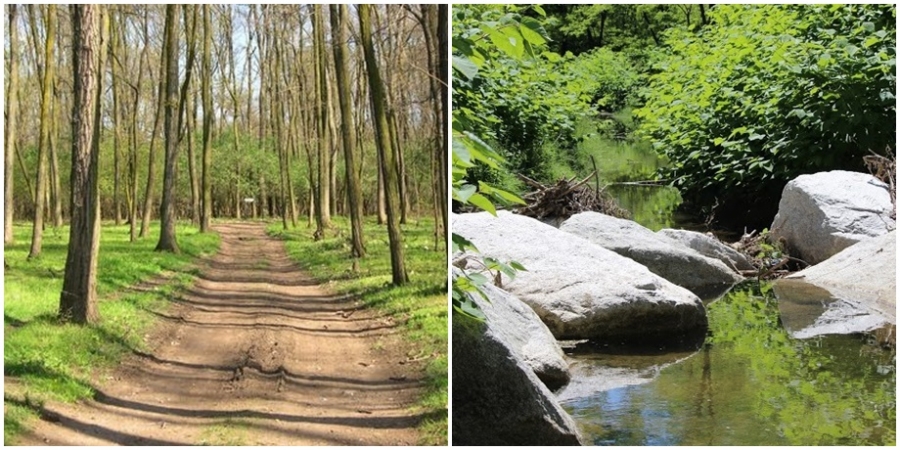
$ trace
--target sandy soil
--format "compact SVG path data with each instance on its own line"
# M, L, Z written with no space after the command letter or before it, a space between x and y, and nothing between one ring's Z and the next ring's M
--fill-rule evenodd
M171 307L157 313L162 323L146 336L151 353L129 356L113 372L97 377L95 399L75 404L48 403L33 429L21 436L19 445L174 445L197 444L228 445L416 445L417 437L415 427L422 417L410 408L419 393L419 369L408 363L392 319L362 308L357 301L330 294L290 261L281 242L266 235L262 224L230 223L214 227L222 238L221 251L199 264L202 272L192 288L180 294Z

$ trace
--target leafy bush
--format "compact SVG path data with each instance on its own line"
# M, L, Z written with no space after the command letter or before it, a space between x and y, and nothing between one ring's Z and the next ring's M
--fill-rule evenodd
M711 11L713 24L696 32L673 28L667 35L668 52L656 62L646 97L646 106L636 112L642 123L640 130L672 164L661 170L661 177L672 180L682 193L700 203L711 204L717 196L722 200L754 197L759 192L781 185L799 174L836 169L862 170L862 156L872 151L882 152L896 140L895 75L896 38L895 10L893 5L719 5Z

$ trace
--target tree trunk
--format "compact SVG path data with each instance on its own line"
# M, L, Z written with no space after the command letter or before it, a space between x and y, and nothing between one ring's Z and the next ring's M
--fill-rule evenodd
M60 184L60 172L57 148L58 144L59 124L61 117L57 113L60 107L58 98L52 102L51 118L53 116L49 138L49 160L50 178L49 182L50 194L49 206L52 224L53 228L60 228L63 224Z
M139 109L140 96L142 91L144 74L144 69L146 65L147 53L149 46L149 36L147 15L149 15L145 7L142 23L142 36L143 36L141 53L139 56L137 81L133 89L134 97L131 121L131 143L129 151L129 161L128 163L130 196L132 200L129 206L129 226L130 242L136 241L136 228L138 204L138 160L137 117Z
M38 165L36 179L35 213L33 225L33 232L31 246L28 259L38 257L42 249L42 238L44 223L44 204L47 188L47 165L49 141L51 125L51 115L52 89L54 73L55 59L53 55L53 48L55 44L55 34L49 30L55 29L56 19L56 5L47 5L46 31L45 51L40 116L40 123L38 157Z
M338 86L338 97L341 114L341 128L345 162L345 172L351 229L351 243L352 255L357 258L365 256L365 249L362 222L363 213L362 209L360 181L355 170L355 164L354 151L356 146L354 125L351 101L351 92L348 74L348 55L349 51L347 42L348 12L346 5L331 5L331 25L336 79Z
M443 133L440 138L441 148L438 159L441 163L438 172L436 185L443 224L442 228L445 248L447 248L447 234L449 230L448 217L448 187L449 181L447 177L448 173L448 157L450 150L448 145L450 128L448 54L449 49L447 40L449 23L448 10L448 4L438 5L438 40L439 70L441 85L441 120Z
M178 108L178 63L179 59L178 32L178 5L166 5L165 75L165 103L164 116L165 162L162 199L160 206L160 218L161 222L160 237L156 247L157 251L179 252L176 238L175 225L174 190L175 185L178 142L177 116Z
M16 132L18 121L18 85L19 41L17 21L18 11L16 4L10 4L9 8L8 25L10 40L9 73L9 87L6 96L6 104L5 143L4 174L5 186L4 199L5 203L4 224L4 244L13 244L14 194L14 167Z
M119 62L115 61L111 64L112 80L112 86L113 108L112 115L114 130L114 142L113 146L114 162L114 180L113 201L115 225L121 225L120 182L120 155L121 137L122 117L120 112L121 104L121 83L119 71ZM111 29L114 34L111 40L111 51L114 56L118 57L121 47L122 34L124 33L124 24L119 24L115 22L115 16L111 16Z
M378 152L382 157L382 172L384 173L389 241L392 271L392 280L394 285L401 285L407 283L409 279L404 266L403 249L403 241L399 221L399 183L396 164L392 150L386 116L384 87L376 61L372 42L370 6L362 3L358 9L361 39L369 81L370 93L374 114L373 120L376 128L376 145Z
M330 152L327 121L328 109L327 79L325 71L326 63L324 35L324 22L322 10L322 5L313 5L314 10L313 19L314 43L316 56L317 92L317 139L316 143L318 159L317 171L318 170L316 197L316 222L317 228L314 234L316 240L323 238L325 229L330 226L330 204L329 200L330 194L329 161Z
M149 230L149 224L151 217L153 198L153 190L155 174L155 155L154 151L160 119L166 102L165 94L164 90L165 86L165 76L166 64L164 60L160 66L159 81L157 92L157 107L155 113L153 130L151 136L149 148L148 165L148 172L143 209L141 227L139 237L145 238ZM164 46L168 39L167 34L170 28L166 27L164 30Z
M213 117L211 87L212 70L210 52L212 34L209 5L203 5L203 21L204 37L202 55L201 95L203 106L203 124L202 177L202 209L200 231L204 233L210 231L210 222L212 214L212 201L210 176L211 154L211 148L210 135Z
M71 6L73 26L73 50L74 94L72 125L71 211L71 225L62 291L60 298L59 315L62 320L83 324L95 322L99 319L96 304L96 283L100 230L97 180L99 145L99 117L100 75L97 63L102 48L98 27L99 5L77 5Z

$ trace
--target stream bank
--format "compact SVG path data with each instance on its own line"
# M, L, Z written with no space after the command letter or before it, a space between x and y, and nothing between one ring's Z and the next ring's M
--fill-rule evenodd
M811 325L842 301L820 293L783 285L780 290L765 282L748 281L737 285L721 298L705 300L710 327L705 342L694 349L620 349L582 343L565 349L573 380L556 394L558 399L580 427L586 440L595 445L893 445L896 441L896 373L895 326L871 330L870 315L861 315L855 330L847 329L841 334L813 334ZM607 190L622 206L632 212L634 221L655 231L661 228L681 228L708 232L699 219L683 211L677 189L668 187L613 184ZM737 240L738 233L716 231L716 235L725 241Z

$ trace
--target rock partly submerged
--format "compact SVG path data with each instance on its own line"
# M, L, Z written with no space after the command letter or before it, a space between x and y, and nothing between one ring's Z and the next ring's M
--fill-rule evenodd
M780 280L773 285L778 298L782 321L789 332L797 338L806 338L826 334L844 334L873 331L887 324L896 324L896 230L888 234L863 241L847 248L823 262Z
M633 221L614 217L595 212L582 212L571 217L560 226L560 230L579 236L597 245L633 260L645 266L653 273L706 299L718 297L743 278L734 270L727 266L720 260L704 256L692 249L654 232Z
M885 234L895 229L895 220L890 217L893 209L888 186L869 174L843 171L831 171L799 176L789 182L783 190L778 212L770 228L773 236L784 241L790 253L812 264L818 264L857 242Z
M519 273L513 281L504 280L502 287L533 308L557 339L590 339L620 342L671 342L701 338L707 327L706 310L699 298L690 292L650 272L645 266L581 238L530 218L500 211L497 218L487 213L455 214L451 217L454 232L472 241L483 254L507 261L512 260L523 264L528 270Z
M453 419L452 441L454 445L582 445L582 439L574 421L560 406L546 386L537 378L533 371L519 356L503 331L498 331L492 319L480 324L466 317L455 317L452 322L453 372Z
M493 333L503 337L503 342L508 344L512 353L534 371L535 375L551 390L555 390L565 385L571 379L564 354L559 344L546 326L532 309L513 295L491 284L482 285L481 289L487 300L478 295L470 296L482 312ZM456 274L460 273L459 269L453 268Z

